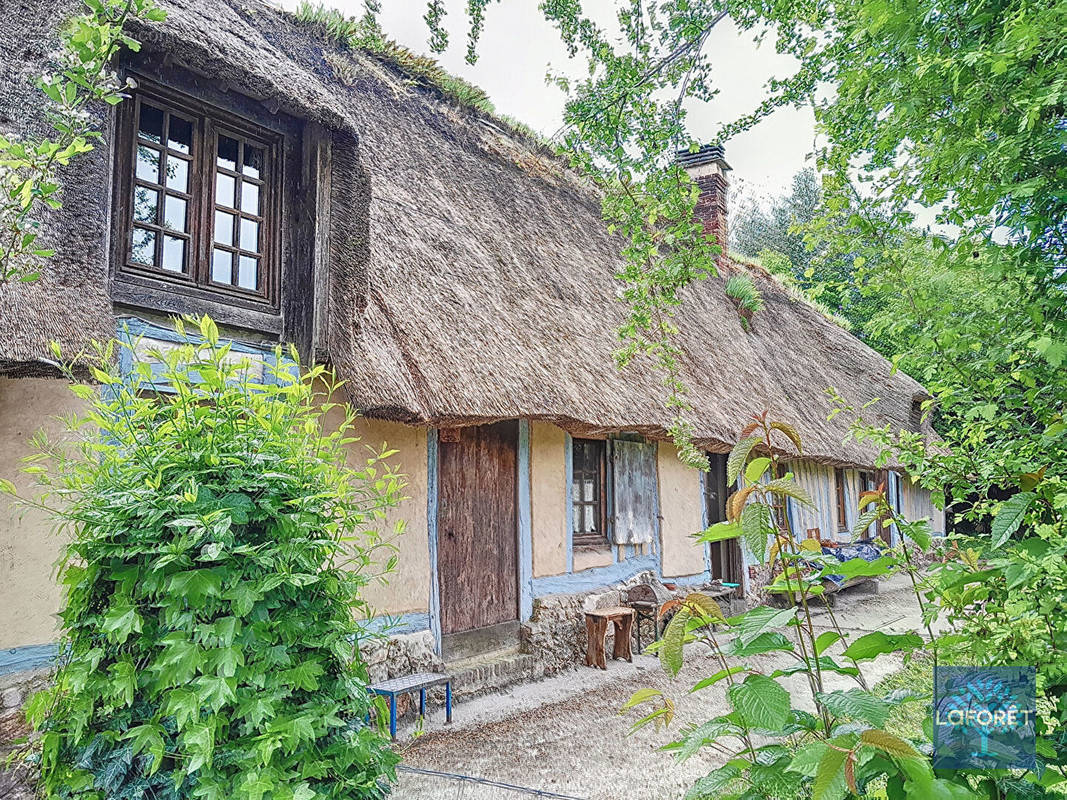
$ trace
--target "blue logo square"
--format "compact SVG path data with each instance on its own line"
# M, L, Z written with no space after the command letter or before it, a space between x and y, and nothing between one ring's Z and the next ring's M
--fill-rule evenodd
M1031 667L977 667L939 666L934 669L934 769L986 769L1013 768L1036 769L1036 670Z

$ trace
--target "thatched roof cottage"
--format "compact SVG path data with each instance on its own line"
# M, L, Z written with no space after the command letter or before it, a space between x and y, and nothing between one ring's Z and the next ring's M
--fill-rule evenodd
M873 449L846 438L846 418L827 419L826 387L833 386L856 407L878 398L868 417L874 422L926 433L917 410L925 391L833 321L757 268L724 262L724 271L749 270L767 305L746 331L718 277L688 290L679 344L697 438L713 465L705 476L680 464L665 434L670 418L658 378L645 362L618 371L612 359L624 310L615 299L620 243L602 223L597 196L536 142L382 58L337 44L324 33L256 0L165 0L166 22L132 30L144 49L122 55L118 69L137 83L133 98L98 116L105 141L66 175L63 209L46 219L44 237L58 252L39 282L0 287L0 475L13 478L31 432L77 404L48 364L50 340L72 353L122 330L165 340L170 315L209 312L231 337L253 351L280 339L338 370L370 441L394 444L410 483L399 572L372 599L435 659L536 641L572 598L645 573L683 586L718 579L755 589L738 542L695 545L690 535L718 517L727 490L721 461L750 413L764 409L799 428L808 454L793 470L822 504L819 513L790 509L796 525L832 537L852 523L856 493L876 479ZM27 665L49 652L59 595L48 574L56 550L42 519L0 507L0 648L0 670ZM51 66L58 28L78 4L15 0L0 31L0 133L42 130L46 103L31 81ZM726 163L721 149L708 147L685 164L704 193L699 209L710 229L725 230ZM915 514L934 515L928 494L890 473L894 499Z

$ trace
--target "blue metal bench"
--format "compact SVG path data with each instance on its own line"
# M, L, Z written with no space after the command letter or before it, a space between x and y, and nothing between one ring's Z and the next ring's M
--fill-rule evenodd
M426 695L427 689L444 684L446 695L446 723L452 723L452 699L451 676L444 673L419 673L413 675L394 678L369 686L368 691L388 698L390 719L389 723L391 739L396 739L397 717L396 701L397 695L419 691L419 716L424 718L426 710Z

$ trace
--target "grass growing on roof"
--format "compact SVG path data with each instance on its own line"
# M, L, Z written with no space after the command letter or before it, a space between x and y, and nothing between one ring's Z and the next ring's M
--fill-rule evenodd
M341 11L303 0L292 15L299 23L309 26L320 26L331 40L347 47L370 53L397 67L407 74L438 90L451 100L490 115L495 114L495 109L487 94L479 87L443 69L435 59L418 54L386 37L371 17L347 18Z
M300 24L311 27L320 27L329 39L344 47L365 52L398 69L417 82L435 89L456 104L473 109L498 121L509 129L557 155L560 149L532 127L509 115L497 113L494 105L485 91L476 85L445 70L434 58L416 53L386 36L374 19L368 16L357 18L346 17L340 10L303 0L290 15Z
M821 314L825 318L847 331L851 332L853 328L852 322L845 317L836 312L826 304L808 294L791 273L784 269L775 269L762 258L743 255L736 252L730 252L729 259L735 263L758 269L781 286L791 299L804 304Z
M751 327L752 316L764 308L763 299L748 272L739 272L729 277L725 283L725 292L735 306L741 319L743 327L748 331Z

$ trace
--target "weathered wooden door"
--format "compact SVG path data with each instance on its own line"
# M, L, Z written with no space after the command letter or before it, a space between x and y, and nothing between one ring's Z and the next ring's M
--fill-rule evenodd
M513 420L489 425L452 429L447 440L439 443L438 502L438 569L442 634L449 634L496 625L518 619L517 534L517 469L518 423Z

